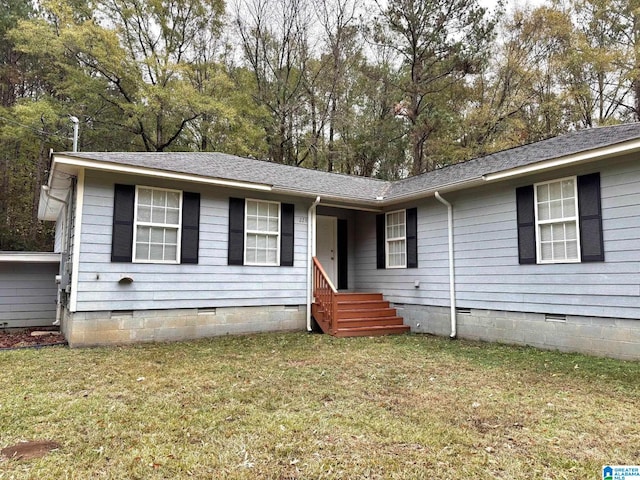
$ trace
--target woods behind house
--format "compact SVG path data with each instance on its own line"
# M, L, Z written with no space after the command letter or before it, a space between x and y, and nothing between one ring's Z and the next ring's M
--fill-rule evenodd
M0 8L0 250L51 250L51 227L37 221L38 188L46 179L50 150L71 150L72 115L80 120L80 151L218 151L329 171L391 179L413 175L478 156L577 129L638 120L640 109L640 0L571 0L528 7L488 10L475 0L246 0L94 0L4 0Z

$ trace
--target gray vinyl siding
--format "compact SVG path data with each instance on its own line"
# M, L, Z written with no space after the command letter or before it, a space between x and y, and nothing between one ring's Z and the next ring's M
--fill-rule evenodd
M620 318L640 319L640 163L630 159L626 161L609 162L608 166L591 166L580 172L561 172L507 184L499 183L468 191L443 195L454 204L454 238L457 306L464 308ZM605 262L540 265L519 265L516 214L515 187L574 174L588 173L600 170ZM439 306L449 306L449 289L446 208L432 198L403 207L418 206L419 269L375 270L375 216L371 215L361 220L358 228L361 242L358 255L357 286L370 291L382 291L392 302ZM414 280L420 280L420 288L414 288Z
M449 293L448 266L447 213L445 207L431 200L423 200L415 204L394 207L393 210L418 206L418 269L376 269L376 214L361 214L358 218L357 228L356 281L355 288L359 290L382 292L393 302L423 304L444 306L448 304ZM414 286L416 281L420 282L418 289Z
M112 176L88 171L86 175L82 223L77 305L77 311L116 310L137 310L245 306L300 305L306 302L306 276L307 224L300 221L306 218L309 205L289 198L278 198L265 193L233 190L216 187L124 176ZM201 193L199 263L194 265L126 263L111 263L112 218L114 183L147 185ZM229 212L228 198L233 196L295 203L295 216L294 267L227 266L227 259ZM130 285L121 285L117 282L123 276L128 276L134 279Z
M54 277L58 274L59 263L38 263L0 262L0 328L36 327L51 326L56 318L56 303L57 289Z
M640 166L635 162L624 162L600 169L605 262L556 264L548 265L518 265L518 256L515 203L515 189L513 185L479 189L472 195L461 196L455 203L456 297L458 306L468 308L622 318L640 318L640 225L637 214L637 207L640 203ZM550 180L566 175L566 171L556 175L547 174L545 178L536 178L531 181Z

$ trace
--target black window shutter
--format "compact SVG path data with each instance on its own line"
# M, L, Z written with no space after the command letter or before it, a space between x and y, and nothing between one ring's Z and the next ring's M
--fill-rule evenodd
M114 203L112 233L112 243L111 262L132 262L133 238L134 209L135 195L135 186L116 184L114 188Z
M228 265L244 265L244 226L245 200L240 198L229 198L229 221L228 244Z
M580 220L579 224L581 244L581 260L584 262L604 262L603 234L602 227L601 202L600 177L599 173L595 173L577 177L578 197L578 204Z
M536 247L535 224L534 201L534 194L533 185L516 188L517 216L518 238L519 264L536 264Z
M417 249L418 251L417 232L417 208L411 208L406 210L406 232L407 264L407 268L418 268L418 256Z
M386 256L385 247L386 242L385 233L385 225L386 223L385 214L377 214L376 217L376 249L377 269L386 269L386 263L385 254Z
M198 264L199 236L200 200L200 193L183 192L182 217L181 257L181 263L186 264Z
M348 289L348 224L346 219L337 219L337 248L338 270L338 289Z
M281 266L294 266L294 218L295 206L292 204L281 203L281 240L280 263Z

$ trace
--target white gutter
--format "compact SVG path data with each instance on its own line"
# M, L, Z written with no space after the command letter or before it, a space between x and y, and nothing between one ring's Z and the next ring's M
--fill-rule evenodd
M323 207L332 207L342 209L361 211L364 212L381 213L385 212L383 208L369 208L365 207L348 205L344 205L336 203L327 203L323 203ZM324 198L328 198L326 195Z
M312 331L311 320L311 307L313 299L312 297L313 293L312 262L313 262L312 258L316 253L316 234L315 230L316 224L316 206L320 203L321 197L317 196L315 200L308 209L308 216L307 220L308 224L308 234L307 250L308 254L307 265L307 293L306 312L307 330L308 332Z
M449 260L450 294L450 303L451 329L450 338L456 338L457 334L456 304L455 281L454 254L453 231L453 207L451 203L446 200L436 191L434 194L435 198L447 207L448 213L448 242Z
M20 252L0 251L0 262L32 263L53 263L60 262L60 253L44 252Z

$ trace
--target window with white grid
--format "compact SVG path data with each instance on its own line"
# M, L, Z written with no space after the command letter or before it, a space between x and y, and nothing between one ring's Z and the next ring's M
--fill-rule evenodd
M279 265L280 225L280 202L275 202L252 200L247 199L245 211L245 265Z
M580 258L580 241L579 237L577 187L576 176L563 179L535 184L536 242L537 246L539 263L559 263L578 262Z
M162 263L179 263L182 193L181 191L137 186L136 191L135 211L134 248L133 257L135 262Z
M386 268L406 268L406 210L391 212L386 214Z

